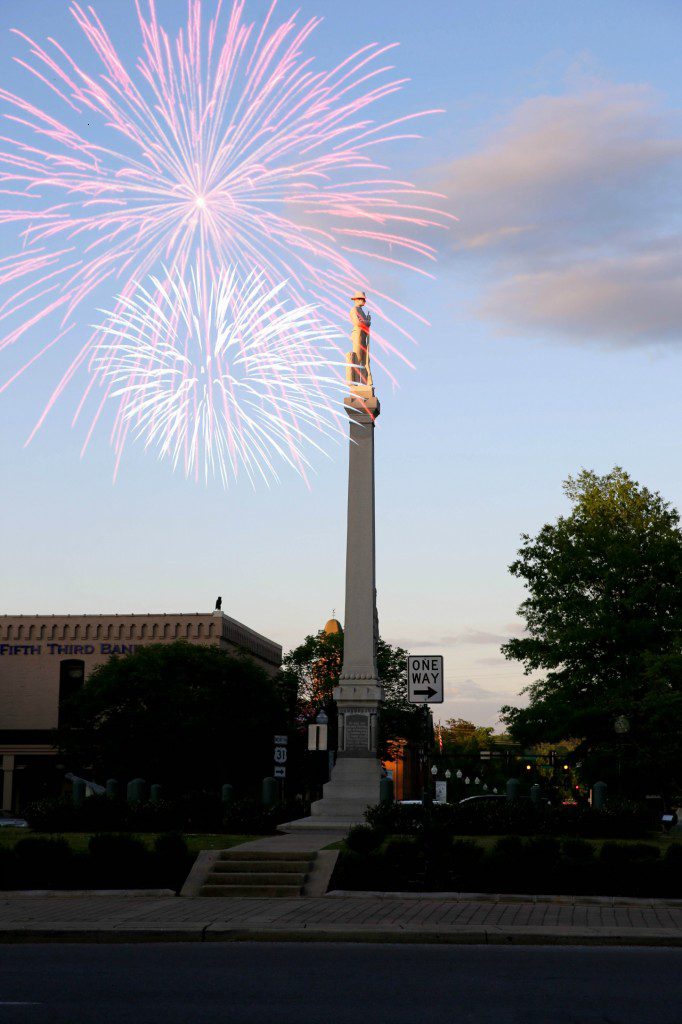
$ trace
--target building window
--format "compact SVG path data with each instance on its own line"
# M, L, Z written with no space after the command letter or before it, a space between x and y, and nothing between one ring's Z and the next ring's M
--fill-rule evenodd
M83 687L85 675L85 664L83 660L63 660L60 664L59 705L58 723L60 727L68 724L69 710L68 702L71 697Z

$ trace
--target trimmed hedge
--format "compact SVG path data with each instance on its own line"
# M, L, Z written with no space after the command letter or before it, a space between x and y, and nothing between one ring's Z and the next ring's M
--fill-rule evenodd
M91 837L87 853L76 853L65 839L42 836L29 836L18 841L12 849L0 848L0 890L61 889L105 889L170 888L178 892L185 880L194 860L182 836L170 834L157 837L153 850L149 851L140 840L130 834L98 834Z
M652 824L649 810L626 802L598 812L587 805L568 807L535 806L530 800L508 802L501 800L473 802L469 804L434 804L427 813L422 805L382 804L366 809L365 818L369 825L385 835L417 835L424 828L425 814L429 814L428 826L433 831L443 830L450 835L531 835L578 836L588 838L638 838L646 835Z
M490 850L475 841L448 836L444 831L407 835L382 835L380 831L361 827L352 830L342 849L330 888L343 889L403 891L439 891L656 897L682 897L682 846L670 845L662 857L659 847L652 844L604 842L600 850L595 844L576 838L502 836Z
M108 831L106 832L223 832L229 834L271 834L279 823L301 817L304 812L300 802L265 810L260 802L248 798L235 801L227 810L216 796L199 795L176 800L145 801L133 803L98 795L89 797L77 808L69 798L45 799L29 805L24 812L31 829L38 832L55 833Z

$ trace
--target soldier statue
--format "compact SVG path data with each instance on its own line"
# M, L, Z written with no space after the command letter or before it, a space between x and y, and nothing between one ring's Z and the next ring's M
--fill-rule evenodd
M364 290L357 288L352 299L354 305L349 312L353 330L351 334L352 351L347 354L347 379L350 384L372 386L373 382L370 368L370 356L369 347L371 316L365 309L366 296Z

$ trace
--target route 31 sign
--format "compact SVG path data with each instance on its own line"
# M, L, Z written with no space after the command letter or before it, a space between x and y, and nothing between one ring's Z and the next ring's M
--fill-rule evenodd
M443 656L409 655L407 661L408 687L408 701L416 704L439 703L444 702L444 679Z

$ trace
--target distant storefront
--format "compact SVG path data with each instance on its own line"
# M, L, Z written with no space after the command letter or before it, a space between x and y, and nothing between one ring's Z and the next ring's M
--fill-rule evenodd
M281 646L221 612L200 614L45 616L0 616L0 748L2 809L17 812L27 800L49 794L59 778L54 771L56 752L51 743L51 731L59 725L60 705L83 684L91 671L114 655L126 655L147 644L171 643L181 639L194 644L217 646L231 653L245 653L267 672L273 674L280 668L282 654Z

